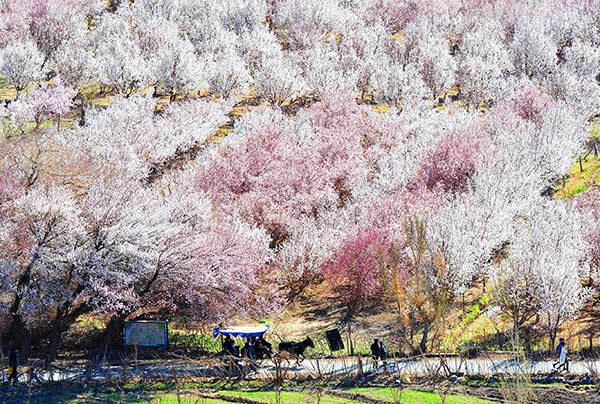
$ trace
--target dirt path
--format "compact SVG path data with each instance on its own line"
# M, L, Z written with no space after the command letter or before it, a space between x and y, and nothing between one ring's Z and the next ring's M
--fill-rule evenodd
M19 380L24 383L41 383L51 381L101 381L136 378L147 379L168 379L174 374L183 377L216 377L239 376L240 372L247 374L252 378L272 379L278 371L283 372L288 377L302 377L327 378L354 377L362 373L410 375L417 377L436 375L443 377L452 374L478 375L483 377L495 375L525 375L532 378L543 379L552 374L552 361L534 361L526 362L505 358L485 358L466 360L458 357L434 358L424 358L409 360L388 360L385 368L380 361L377 368L369 358L364 358L359 362L356 357L346 357L333 359L315 358L305 359L298 367L294 361L282 363L279 367L271 361L262 361L251 364L240 360L231 372L228 367L231 362L221 359L185 360L148 360L133 362L125 365L107 366L65 362L50 370L34 369L29 373L21 366ZM600 360L585 362L570 362L570 373L555 376L580 379L590 374L596 374L600 368ZM1 380L8 380L5 369L0 374Z

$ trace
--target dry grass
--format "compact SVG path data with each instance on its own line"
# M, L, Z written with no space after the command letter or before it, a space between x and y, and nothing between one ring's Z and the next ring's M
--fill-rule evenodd
M11 101L15 99L16 97L16 90L14 86L9 86L5 87L0 87L0 101Z
M386 103L382 103L384 104L377 104L373 106L374 109L379 112L384 113L389 112L390 108L390 106Z

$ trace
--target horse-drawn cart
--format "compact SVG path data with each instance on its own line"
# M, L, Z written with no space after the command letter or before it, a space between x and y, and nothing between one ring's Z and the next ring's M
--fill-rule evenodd
M223 357L223 367L228 376L244 376L258 369L257 359L271 358L271 345L264 338L264 334L270 329L271 325L262 324L257 326L242 326L216 327L213 331L213 337L216 338L220 336L221 340L222 349L219 355ZM233 338L242 338L245 342L240 349L236 345Z
M298 367L305 357L304 353L307 348L314 348L315 346L311 338L307 337L303 340L298 342L290 341L281 341L278 346L279 353L273 353L272 346L264 338L264 334L270 329L270 325L260 325L258 326L246 326L216 327L213 331L213 338L221 337L222 350L220 354L224 359L224 366L227 370L228 374L247 374L246 372L256 371L259 368L257 360L264 359L272 359L275 365L280 366L281 361L289 363L294 361ZM232 338L240 337L246 341L243 347L239 349Z

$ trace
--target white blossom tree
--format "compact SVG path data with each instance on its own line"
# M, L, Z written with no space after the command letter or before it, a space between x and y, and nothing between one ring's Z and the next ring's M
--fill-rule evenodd
M32 84L41 80L45 77L44 57L35 44L31 41L27 41L22 43L14 43L0 49L0 75L6 77L6 84L15 86L18 98L20 93L26 88L28 84Z
M550 338L550 350L553 347L559 328L565 321L572 320L589 296L581 283L582 278L589 275L586 256L588 251L587 245L583 238L581 218L575 210L564 203L556 202L547 202L538 207L528 215L513 221L513 232L506 257L493 272L496 301L513 323L513 335L517 344L522 327L529 321L538 322Z
M90 59L100 70L100 81L113 88L120 94L130 96L134 91L150 81L148 62L143 56L138 34L130 26L130 14L124 10L124 12L105 14L100 20L97 28L94 32L93 42L95 51L94 58Z
M186 94L191 91L201 89L207 85L206 74L191 42L180 35L176 26L155 19L153 27L153 32L156 41L159 46L152 50L147 56L150 70L156 85L167 91L172 102L179 93Z
M125 171L132 174L134 178L145 178L155 169L160 169L162 164L193 147L199 147L222 125L230 119L225 115L232 105L228 102L220 102L193 101L169 107L160 114L155 114L156 100L148 97L134 96L128 99L116 100L105 110L92 111L87 121L87 125L78 129L71 134L66 134L65 142L76 144L97 158L120 167L126 167Z

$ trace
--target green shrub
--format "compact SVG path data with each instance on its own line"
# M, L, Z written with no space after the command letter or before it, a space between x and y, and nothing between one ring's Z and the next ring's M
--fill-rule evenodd
M169 328L169 343L170 345L184 348L202 350L208 352L219 352L221 349L221 345L219 339L212 338L212 335L189 331L183 330L173 329Z

